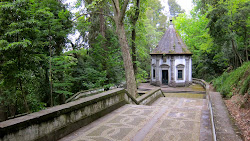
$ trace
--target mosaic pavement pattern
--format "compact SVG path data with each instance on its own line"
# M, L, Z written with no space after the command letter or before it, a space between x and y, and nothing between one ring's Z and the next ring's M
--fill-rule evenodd
M166 98L162 97L155 101L152 106L136 105L126 105L125 110L116 114L115 115L87 131L82 134L73 140L76 141L126 141L130 140L161 141L194 141L199 140L200 130L200 120L202 107L204 103L204 99L196 99L174 98Z

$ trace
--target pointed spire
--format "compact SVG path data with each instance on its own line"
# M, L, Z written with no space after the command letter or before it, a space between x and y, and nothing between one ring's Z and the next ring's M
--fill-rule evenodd
M169 19L170 23L170 25L173 25L172 21L172 17L170 17L170 21Z
M168 28L163 36L160 41L156 48L151 52L151 56L153 54L192 54L188 49L184 42L182 40L179 35L176 31L172 22L172 17L170 17L170 23L169 28Z

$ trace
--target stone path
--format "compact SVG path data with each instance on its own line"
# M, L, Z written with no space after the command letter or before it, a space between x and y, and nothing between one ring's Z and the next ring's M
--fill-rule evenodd
M210 92L210 94L212 101L212 106L214 111L215 127L217 139L219 141L230 141L228 140L236 141L240 141L242 140L235 132L233 128L233 124L231 120L228 118L230 117L225 105L221 97L220 93L216 92Z
M166 97L162 97L155 101L151 106L139 105L132 105L128 104L114 111L106 116L71 134L60 140L65 141L71 140L78 141L125 141L131 140L136 141L144 140L142 141L165 141L169 140L178 141L194 141L211 139L211 133L202 131L200 127L204 128L209 125L204 124L200 123L203 122L202 114L204 109L207 109L207 105L205 99Z

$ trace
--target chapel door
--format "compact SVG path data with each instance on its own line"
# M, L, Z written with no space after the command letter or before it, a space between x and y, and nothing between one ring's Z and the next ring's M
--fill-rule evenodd
M168 85L168 70L162 70L162 84Z

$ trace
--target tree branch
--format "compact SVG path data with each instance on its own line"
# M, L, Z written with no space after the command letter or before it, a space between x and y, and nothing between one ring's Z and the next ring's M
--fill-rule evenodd
M105 14L101 12L94 12L90 13L85 13L81 14L72 20L74 21L81 17L82 16L90 14L101 14L110 18L114 21L115 21L113 17L109 15Z
M135 15L133 16L131 16L132 23L135 25L139 17L140 11L139 13L140 5L140 0L137 0L136 5L135 9L136 7Z
M114 13L118 15L119 9L118 8L119 8L119 4L117 2L119 1L115 2L114 0L112 0L112 2L115 12ZM118 7L117 6L118 4Z
M129 0L125 0L124 4L123 4L122 8L119 19L119 22L122 22L125 16L125 13Z

